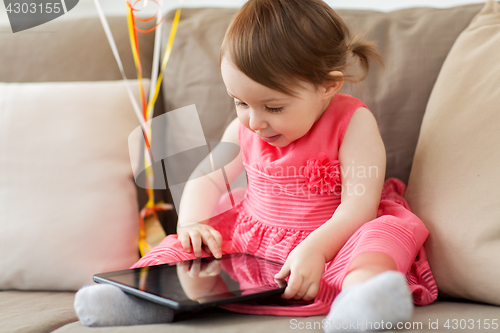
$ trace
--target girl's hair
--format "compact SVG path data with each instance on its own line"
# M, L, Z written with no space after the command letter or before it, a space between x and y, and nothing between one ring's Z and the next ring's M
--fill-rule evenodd
M373 59L383 65L383 58L378 52L374 43L363 41L359 38L351 38L348 27L333 9L322 0L248 0L236 14L225 35L221 48L221 62L224 55L228 56L231 61L240 71L253 80L265 86L289 95L295 95L294 88L300 86L296 79L311 83L316 87L322 84L342 80L342 77L329 75L330 71L341 71L344 75L343 79L350 82L360 82L366 77L369 67L369 61ZM363 72L359 76L345 74L350 64L351 55L358 55Z

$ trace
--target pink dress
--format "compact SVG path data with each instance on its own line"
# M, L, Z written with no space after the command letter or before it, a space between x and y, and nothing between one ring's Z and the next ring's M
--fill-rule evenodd
M242 252L284 262L291 251L314 230L330 219L341 202L341 185L338 152L353 112L360 107L366 107L361 101L348 95L336 94L323 114L314 124L307 134L285 147L274 147L261 140L257 135L240 124L238 134L248 179L248 189L238 189L245 192L243 200L231 209L212 218L210 224L222 233L223 239L222 253ZM385 182L378 211L377 218L364 224L349 239L333 259L325 265L325 272L322 277L318 294L313 302L295 301L291 300L288 305L231 304L223 307L230 310L244 313L295 316L309 316L327 314L334 299L341 290L342 283L354 258L361 253L374 251L386 253L394 259L400 272L406 274L407 282L416 305L428 305L437 298L437 287L429 266L423 244L428 235L428 231L420 219L414 215L403 197L406 187L404 183L394 178L389 178ZM193 254L184 251L176 235L170 235L132 267L140 267L195 258ZM364 172L351 166L342 166L342 172ZM242 268L249 283L258 278ZM363 170L367 176L377 170ZM226 195L221 198L221 202L232 198ZM233 191L234 198L239 195Z

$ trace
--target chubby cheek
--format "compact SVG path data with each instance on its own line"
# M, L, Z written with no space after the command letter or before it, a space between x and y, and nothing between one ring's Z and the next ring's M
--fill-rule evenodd
M289 141L294 141L298 139L307 133L309 128L305 122L300 122L290 121L283 129L283 133Z
M298 138L294 137L296 136L296 129L297 125L293 119L287 118L285 119L280 119L280 121L274 123L273 126L274 131L281 134L288 139L292 141Z

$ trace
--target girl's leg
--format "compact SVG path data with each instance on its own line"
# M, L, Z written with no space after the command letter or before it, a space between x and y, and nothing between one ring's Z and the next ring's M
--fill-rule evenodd
M83 325L95 327L106 326L121 326L147 324L162 323L172 322L174 314L173 310L167 307L156 304L125 293L120 289L112 285L102 284L84 287L76 293L74 304L75 310L80 320Z
M375 330L388 330L396 327L398 322L403 322L411 318L413 307L412 296L407 286L405 276L399 272L397 263L391 256L383 252L362 252L352 260L342 285L342 292L337 296L327 317L328 327L327 332L361 332Z
M398 270L397 264L392 257L382 252L366 252L357 256L351 263L348 273L344 279L342 286L342 291L354 284L363 282L376 275L390 270L394 271Z
M89 326L117 326L147 324L162 323L172 322L174 311L167 307L126 294L117 287L110 285L93 285L82 288L78 291L75 297L74 308L82 324ZM195 259L195 256L191 253L186 253L183 249L176 235L169 235L157 246L150 252L135 264L133 268L156 265L184 260ZM227 253L230 248L230 244L223 243L222 253ZM202 256L210 256L207 252L202 251Z
M410 319L413 311L413 298L406 280L406 275L423 243L424 238L416 240L414 229L419 227L414 219L386 215L378 218L366 224L355 233L345 246L344 253L339 253L337 257L341 258L344 266L343 280L339 280L342 291L337 296L326 319L329 325L325 330L329 332L362 332L372 330L387 330L397 326L397 322L403 322Z
M398 323L407 321L411 318L413 310L413 302L411 294L407 286L405 276L399 272L390 270L377 274L363 282L354 284L343 290L337 297L332 305L330 312L326 318L325 332L331 333L336 332L361 332L381 330L386 331L397 328Z

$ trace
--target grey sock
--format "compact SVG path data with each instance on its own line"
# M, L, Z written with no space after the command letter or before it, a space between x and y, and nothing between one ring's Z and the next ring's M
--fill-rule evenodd
M126 294L117 287L105 284L99 284L90 286L84 287L76 293L74 305L75 310L82 324L89 326L118 326L162 323L171 322L173 319L173 309Z
M362 283L355 284L346 289L339 294L333 303L329 314L327 315L324 328L326 333L341 332L360 332L395 329L398 322L405 322L411 318L413 310L413 302L412 297L406 283L406 279L404 275L395 271L387 271L373 277Z

